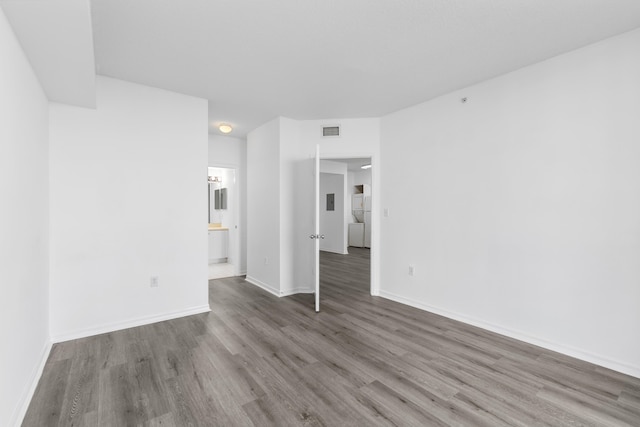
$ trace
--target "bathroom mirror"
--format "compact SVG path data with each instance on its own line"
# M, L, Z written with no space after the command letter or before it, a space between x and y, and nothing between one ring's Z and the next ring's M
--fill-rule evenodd
M222 188L220 191L220 196L219 200L220 204L220 209L226 210L227 208L227 188Z
M214 209L217 210L221 209L221 205L220 201L221 197L220 195L221 193L220 189L215 189L214 194Z
M227 208L227 188L223 188L221 189L216 189L215 188L213 200L214 198L214 209L217 210L226 210Z

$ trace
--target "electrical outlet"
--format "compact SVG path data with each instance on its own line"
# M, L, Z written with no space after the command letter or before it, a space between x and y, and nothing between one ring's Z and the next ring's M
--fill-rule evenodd
M414 267L413 265L409 265L408 272L409 276L414 276Z
M151 276L150 281L150 287L158 287L159 285L159 280L158 276Z
M267 265L268 265L268 257L264 257L264 264Z
M384 209L383 213L384 217L389 217L389 208L384 208Z

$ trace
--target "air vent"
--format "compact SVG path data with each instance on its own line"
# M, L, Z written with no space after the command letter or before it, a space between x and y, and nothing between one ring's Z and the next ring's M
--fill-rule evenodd
M328 126L322 128L323 133L323 137L335 137L340 136L340 127L338 126Z

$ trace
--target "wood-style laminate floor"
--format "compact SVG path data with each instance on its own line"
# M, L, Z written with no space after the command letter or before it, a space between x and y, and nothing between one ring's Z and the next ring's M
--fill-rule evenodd
M322 312L313 312L313 295L277 298L236 277L209 282L212 312L54 345L24 422L25 426L313 426L384 425L415 426L521 426L640 425L640 380L448 319L368 295L369 250L350 248L351 256L322 253Z

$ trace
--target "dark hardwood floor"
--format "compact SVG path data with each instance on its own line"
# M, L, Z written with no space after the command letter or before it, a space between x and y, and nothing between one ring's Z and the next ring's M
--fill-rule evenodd
M564 426L640 426L640 380L600 367L419 310L369 295L369 262L367 249L350 248L351 256L322 253L321 313L313 312L313 294L277 298L238 278L210 281L211 312L54 345L23 425L27 426L299 426L397 425L402 426L534 426L541 425Z

